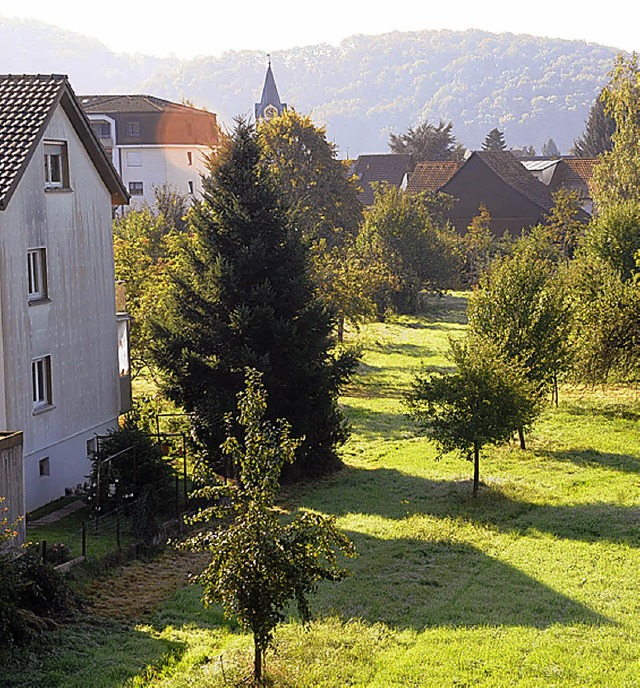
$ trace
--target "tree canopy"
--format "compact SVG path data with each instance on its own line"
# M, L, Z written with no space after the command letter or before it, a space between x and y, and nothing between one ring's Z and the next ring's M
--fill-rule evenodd
M338 388L356 364L352 353L333 353L334 320L324 304L316 297L308 272L308 255L299 233L292 228L279 201L276 182L261 153L254 128L241 120L218 158L211 161L210 174L203 179L203 199L189 211L191 238L180 263L171 273L171 283L164 318L154 323L153 353L168 397L193 415L196 435L213 462L220 456L219 448L224 438L224 416L235 406L235 396L242 387L244 367L250 366L262 371L270 399L270 410L274 418L287 418L297 436L305 437L295 465L301 470L317 473L339 464L335 447L347 437L347 427L337 403Z
M507 147L504 136L504 132L503 132L494 127L486 136L482 144L482 151L502 151L507 149Z
M425 121L414 127L410 127L405 133L397 134L391 133L389 139L389 148L392 153L401 154L409 154L413 165L423 161L454 160L461 159L464 149L457 143L452 133L453 123L440 122L437 126Z

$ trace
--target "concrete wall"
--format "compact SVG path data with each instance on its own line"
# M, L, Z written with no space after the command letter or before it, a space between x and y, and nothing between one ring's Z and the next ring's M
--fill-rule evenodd
M4 380L3 398L4 418L0 417L0 427L21 429L24 434L24 466L27 510L31 510L65 493L63 489L84 482L89 470L86 454L86 440L116 425L119 408L119 387L111 210L111 197L62 109L58 108L48 126L45 139L67 141L71 188L44 192L43 142L32 159L7 209L0 213L0 310ZM29 304L27 297L27 249L46 247L48 300ZM31 363L35 357L51 356L52 404L36 413L33 409ZM39 476L39 461L49 457L50 471L48 476Z

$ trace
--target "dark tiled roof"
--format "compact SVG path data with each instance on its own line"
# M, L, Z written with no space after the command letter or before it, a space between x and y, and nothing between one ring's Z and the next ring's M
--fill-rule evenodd
M372 205L374 198L373 190L370 185L375 182L386 182L399 188L410 168L410 156L403 154L368 154L359 156L351 168L351 173L358 177L358 182L363 190L361 201L366 205Z
M84 95L78 96L78 100L85 111L92 114L161 112L168 110L192 112L197 109L153 96L141 94L119 95Z
M512 153L508 151L493 152L487 151L476 151L471 156L477 156L499 177L507 184L545 211L550 211L554 204L551 192L549 188L524 167Z
M59 75L0 75L0 209L4 208L9 198L39 141L40 134L51 116L54 104L59 101L62 89L66 84L66 77Z
M65 76L61 75L0 75L0 211L6 207L30 160L35 151L55 108L59 104L63 107L71 123L94 163L104 183L111 193L113 202L119 204L128 203L128 195L114 169L92 131Z
M407 192L411 194L415 194L427 191L436 192L449 181L454 174L458 171L462 163L454 161L426 161L417 164L407 186Z

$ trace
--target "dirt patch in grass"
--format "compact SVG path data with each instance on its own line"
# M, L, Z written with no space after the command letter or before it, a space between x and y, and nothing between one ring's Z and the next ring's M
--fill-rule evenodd
M153 560L134 562L120 568L107 579L94 581L89 592L90 613L122 622L136 622L144 620L160 604L169 598L179 589L187 585L191 576L196 575L202 571L208 562L208 554L184 552L169 548Z

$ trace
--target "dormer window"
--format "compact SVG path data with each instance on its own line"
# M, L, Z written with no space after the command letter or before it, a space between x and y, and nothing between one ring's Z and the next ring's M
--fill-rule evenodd
M69 188L68 169L67 147L65 142L44 142L44 149L45 189Z

